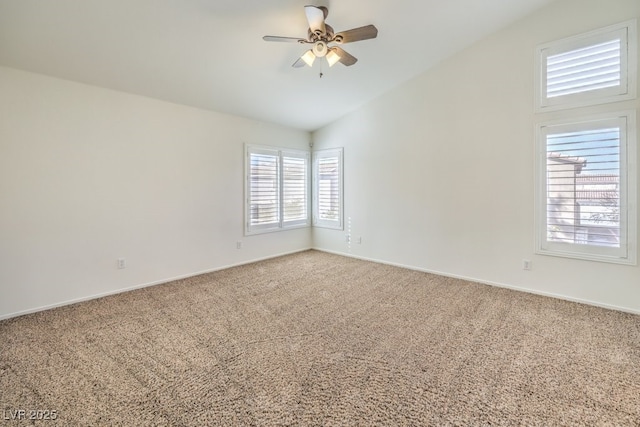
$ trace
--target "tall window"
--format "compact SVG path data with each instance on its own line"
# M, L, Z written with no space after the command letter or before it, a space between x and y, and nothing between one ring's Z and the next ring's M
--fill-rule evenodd
M580 122L568 121L540 125L538 147L538 229L537 248L539 253L622 263L636 264L636 217L635 210L637 195L635 168L635 111L584 119Z
M342 148L337 149L321 150L313 152L313 194L314 205L313 208L313 226L329 228L343 229L343 164L342 160L343 152Z
M536 96L538 113L552 111L556 121L543 123L538 126L536 168L536 252L542 254L627 264L637 264L637 199L636 110L610 114L611 107L603 108L607 104L636 98L636 82L637 74L636 21L632 20L604 28L538 46L536 70L537 80ZM589 115L580 115L581 107L590 106ZM598 115L591 115L594 110L603 112Z
M245 234L254 234L309 225L309 153L305 152L247 145L245 149L246 159L246 185Z
M538 63L536 69L539 83L537 93L537 107L540 111L617 101L634 98L636 89L636 21L632 20L577 36L545 44L538 47Z

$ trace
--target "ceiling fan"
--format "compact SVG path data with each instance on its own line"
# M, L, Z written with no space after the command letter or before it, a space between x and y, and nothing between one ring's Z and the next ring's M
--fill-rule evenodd
M297 42L301 44L309 44L313 45L311 49L307 51L292 65L295 68L299 68L305 65L312 66L317 57L325 57L330 67L339 62L346 66L350 66L358 62L356 58L338 46L332 46L331 43L343 44L363 40L377 38L378 29L373 25L368 25L337 33L335 33L332 27L324 22L328 14L328 8L323 6L315 6L309 5L305 7L305 12L309 25L308 34L307 38L284 37L278 36L263 36L264 41L289 42Z

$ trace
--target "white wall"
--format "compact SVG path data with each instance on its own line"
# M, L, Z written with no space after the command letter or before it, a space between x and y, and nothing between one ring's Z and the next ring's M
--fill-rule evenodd
M350 220L352 237L362 236L362 244L344 242L344 232L322 229L313 229L314 246L320 249L528 290L640 313L640 267L618 265L534 255L534 124L552 118L554 114L536 115L533 108L534 54L536 45L634 18L640 17L640 3L636 0L567 0L557 2L482 41L344 118L314 133L314 148L344 147L345 171L345 217ZM640 102L636 100L586 110L590 112L640 108ZM522 271L522 259L532 260L532 271Z
M275 255L313 247L371 259L640 312L640 267L617 265L533 255L533 130L535 121L553 118L553 114L538 116L533 113L533 58L538 44L640 16L638 0L561 0L479 43L348 116L314 134L315 148L345 147L345 212L353 237L362 236L362 244L344 242L344 232L324 229L302 229L243 238L243 142L306 149L310 137L307 133L230 116L0 67L0 318ZM604 109L640 108L638 99ZM521 270L522 258L533 260L533 271ZM126 257L127 269L115 269L118 257ZM236 241L243 241L242 250L236 250Z
M187 107L6 68L0 68L0 318L81 299L262 258L305 249L311 247L311 231L303 229L243 238L243 143L283 146L307 150L310 134L245 119ZM115 269L118 257L126 258L127 268ZM243 249L236 249L236 241L243 241Z

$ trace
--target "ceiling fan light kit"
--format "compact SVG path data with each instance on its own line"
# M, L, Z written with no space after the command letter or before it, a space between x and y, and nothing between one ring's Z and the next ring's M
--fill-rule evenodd
M316 55L310 50L303 54L301 58L307 65L311 67L313 64L316 58Z
M331 50L330 49L326 55L326 58L329 65L331 67L340 60L340 57L335 51Z
M285 42L296 42L302 44L312 44L313 46L302 55L292 66L295 68L299 68L305 65L312 66L316 58L321 57L325 57L330 67L339 62L346 66L350 66L356 63L357 59L338 46L332 46L331 43L343 44L363 40L377 38L378 29L373 25L369 25L341 32L336 34L331 26L325 23L325 20L328 15L328 9L323 6L315 6L309 5L305 7L305 12L309 25L307 38L302 38L275 36L263 36L264 41Z

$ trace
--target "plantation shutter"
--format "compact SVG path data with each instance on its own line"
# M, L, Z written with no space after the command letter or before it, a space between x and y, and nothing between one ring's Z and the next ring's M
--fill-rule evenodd
M309 152L246 145L246 186L245 231L246 235L273 231L286 228L307 226L310 224L309 205Z
M259 149L248 153L249 159L248 189L249 223L249 228L266 228L278 226L280 213L279 208L279 156L277 150L273 150Z
M335 228L342 228L342 212L343 208L342 203L343 198L342 193L342 149L336 149L332 150L324 150L314 153L315 158L314 165L314 225Z
M326 220L331 220L337 217L339 209L339 194L338 190L339 178L339 161L338 157L327 157L319 159L318 165L319 187L318 191L319 219Z
M536 73L539 86L536 95L537 107L540 111L599 104L635 98L635 81L634 77L637 67L636 52L636 21L627 21L604 28L538 46L538 56Z
M550 98L612 87L621 86L621 42L620 37L609 41L554 55L547 58L547 97Z
M288 152L284 152L282 157L283 171L283 221L288 224L302 221L306 222L308 218L308 155L297 155Z
M601 246L620 247L620 195L619 191L620 173L620 128L602 128L598 129L547 135L547 179L548 203L547 231L550 240L567 243L586 244Z
M604 118L581 122L569 122L542 126L540 160L542 168L540 177L541 199L539 247L542 253L561 254L568 256L627 263L635 262L629 242L629 236L634 224L630 217L629 207L635 204L634 193L628 189L633 188L632 173L628 166L628 146L627 126L631 116L622 112L619 117Z

